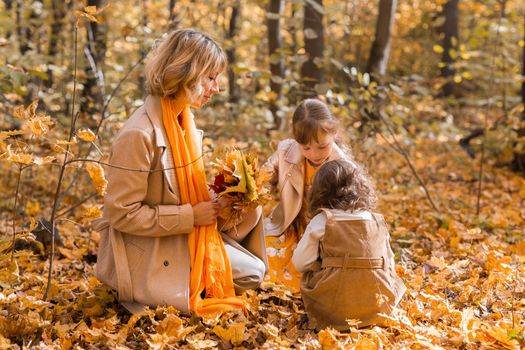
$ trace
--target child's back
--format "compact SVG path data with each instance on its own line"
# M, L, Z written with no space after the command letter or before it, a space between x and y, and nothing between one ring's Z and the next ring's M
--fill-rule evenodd
M301 290L306 310L313 325L320 328L330 326L340 330L349 328L346 319L356 319L362 322L359 326L383 323L379 313L390 313L392 305L396 305L407 289L396 275L393 254L389 241L389 233L382 216L365 211L357 215L348 211L323 209L321 214L326 220L324 234L319 241L319 254L320 266L304 273L301 280ZM318 222L324 218L313 218L312 223Z

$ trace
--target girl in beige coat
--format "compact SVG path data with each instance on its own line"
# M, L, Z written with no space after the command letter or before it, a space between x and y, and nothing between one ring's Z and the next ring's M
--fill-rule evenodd
M219 45L204 33L189 28L172 32L150 55L146 68L146 78L149 94L144 105L136 110L123 126L113 143L109 164L107 193L105 197L103 217L93 224L101 235L95 274L100 280L118 291L119 299L131 312L140 311L144 306L172 305L185 312L199 310L209 314L243 304L235 296L233 289L240 290L257 287L262 281L266 268L260 208L252 212L236 231L236 236L220 235L216 229L216 220L221 204L209 199L206 187L202 161L202 131L195 129L190 106L197 108L208 102L212 96L219 92L218 77L226 65L226 57ZM215 272L206 268L209 251L207 247L209 236L213 239L216 260L222 269L218 277L223 279L226 287L210 297L217 302L210 303L206 300L215 286L204 280ZM200 193L203 200L183 203L182 189ZM193 176L201 180L199 188L179 175L192 166ZM195 240L201 227L211 227L204 239ZM181 156L191 157L183 165L176 162ZM200 277L193 274L197 266L204 269ZM179 135L178 143L175 147L171 141ZM177 130L175 137L169 130Z
M302 235L309 220L306 200L313 176L319 166L328 160L344 158L350 159L350 155L342 150L335 142L338 131L338 122L326 104L316 99L305 99L295 110L292 123L294 139L287 139L279 143L277 151L270 157L265 166L273 175L271 182L274 189L278 194L278 203L266 220L264 225L268 261L270 270L267 279L272 282L284 285L295 290L299 290L300 274L296 271L291 262L293 251Z
M395 272L393 251L390 246L388 230L382 216L371 212L375 205L374 189L370 180L360 167L343 160L335 160L326 163L320 168L314 179L309 203L311 214L318 213L312 219L293 254L293 263L298 271L302 272L301 285L302 296L311 327L321 328L330 326L340 330L348 329L347 319L359 320L360 327L376 324L381 324L386 320L379 315L391 313L392 306L397 304L405 292L406 288Z

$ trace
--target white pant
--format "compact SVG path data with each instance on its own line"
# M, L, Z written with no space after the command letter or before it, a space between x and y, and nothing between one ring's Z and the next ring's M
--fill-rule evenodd
M232 275L234 284L237 292L244 290L257 288L263 281L265 273L265 265L261 259L250 253L244 252L238 249L227 242L225 242L225 246L232 270Z

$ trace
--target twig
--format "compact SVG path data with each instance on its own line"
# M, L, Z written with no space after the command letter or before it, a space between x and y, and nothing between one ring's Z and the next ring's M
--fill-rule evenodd
M481 208L481 196L483 183L484 173L485 151L486 136L487 132L488 124L488 114L492 105L492 98L491 94L487 90L488 98L488 103L486 109L487 109L484 118L483 132L481 146L481 154L479 168L479 180L477 197L476 214L479 220L479 216ZM496 53L497 49L495 44L494 49L492 56L492 60L490 70L490 74L489 81L492 82L494 81L494 69L496 58ZM498 21L496 32L496 42L499 43L500 33L501 24L504 11L500 11Z
M437 207L432 199L427 187L423 180L421 179L411 161L410 158L406 152L401 146L397 140L390 126L386 120L383 116L383 111L379 110L379 117L386 127L393 140L395 144L395 148L382 134L381 131L376 128L376 133L377 131L382 138L395 150L402 155L409 166L413 174L423 188L427 198L429 202L433 208L437 213L441 214L441 211Z
M56 216L58 218L70 212L75 209L79 206L87 201L92 198L96 196L97 194L98 193L94 192L85 197L70 207L59 212Z
M51 216L51 225L52 229L51 240L51 249L49 261L49 268L46 288L43 299L47 301L50 289L53 267L53 263L55 251L55 217L58 205L58 201L63 178L67 164L68 153L70 146L70 142L74 134L77 117L75 114L75 105L77 78L77 55L78 33L78 28L75 24L74 37L74 66L73 89L71 117L72 120L68 140L69 141L66 147L66 152L63 163L60 170L57 186L54 197L54 201Z
M13 227L13 238L12 245L13 247L11 255L11 262L15 261L14 260L14 256L15 248L14 250L16 239L16 226L15 228L16 220L16 215L18 200L18 198L20 183L22 171L23 170L22 166L19 166L18 171L17 181L16 183L15 198L13 208L12 229Z

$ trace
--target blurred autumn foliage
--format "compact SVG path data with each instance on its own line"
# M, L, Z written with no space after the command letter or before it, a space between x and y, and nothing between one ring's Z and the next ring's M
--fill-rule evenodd
M525 347L525 113L525 4L518 0L440 0L432 1L294 0L110 1L3 0L0 9L0 348L139 348L170 349L242 348L367 349L519 349ZM230 313L214 319L202 319L164 306L132 316L118 304L115 293L92 277L98 237L89 222L100 215L105 188L104 167L114 135L132 111L144 102L143 58L158 37L170 29L192 26L212 34L227 49L230 62L221 84L225 90L208 106L196 112L198 126L205 130L204 150L207 163L215 161L212 155L217 148L229 146L251 152L263 163L279 140L288 136L291 113L302 97L314 95L326 101L343 124L343 138L348 141L357 160L368 168L380 193L380 209L390 225L398 272L409 290L387 327L359 329L351 321L347 332L306 329L302 316L305 312L299 295L266 282L261 289L246 294L250 305L247 314Z

